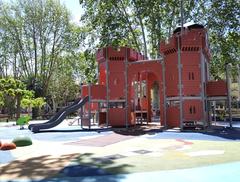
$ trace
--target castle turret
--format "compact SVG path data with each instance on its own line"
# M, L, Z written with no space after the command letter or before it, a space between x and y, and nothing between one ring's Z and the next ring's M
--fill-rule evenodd
M169 127L181 127L198 124L205 125L205 121L207 120L206 101L206 84L208 80L210 53L208 44L207 31L202 25L196 24L185 24L182 32L180 27L175 30L172 37L170 38L169 42L162 42L160 48L161 53L164 55L165 68L166 88L167 106L168 104L167 113L167 121Z

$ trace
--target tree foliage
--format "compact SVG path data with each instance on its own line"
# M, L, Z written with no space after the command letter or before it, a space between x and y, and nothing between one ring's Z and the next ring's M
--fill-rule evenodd
M73 92L79 92L75 89L76 85L76 79L81 80L85 79L94 80L95 74L88 69L95 69L95 63L94 56L95 52L88 53L90 49L84 51L81 47L85 46L83 41L87 36L88 29L84 27L80 27L70 21L70 14L66 7L56 0L19 0L15 1L3 1L0 5L0 76L5 77L12 76L15 78L23 80L28 90L33 90L36 97L50 97L50 100L56 96L56 92L59 92L58 95L65 94L64 96L57 96L64 99L58 99L56 105L61 104L63 100L73 99L75 95Z
M8 39L10 39L13 44L9 47L3 48L8 50L9 59L9 63L14 62L13 70L16 77L22 77L26 80L30 80L30 84L32 84L35 90L35 85L39 84L42 89L41 91L41 95L46 95L52 75L55 70L61 56L68 48L67 41L71 35L70 16L67 9L57 1L51 0L43 0L39 1L33 0L19 0L14 3L6 3L1 7L0 20L0 28L3 34L2 37L3 37L2 41L5 41L4 45L6 45Z
M91 31L90 36L99 41L95 45L101 47L109 44L119 46L124 45L128 45L137 49L150 57L154 58L159 56L159 43L161 40L168 39L173 31L180 23L180 0L176 1L170 0L147 0L143 1L139 0L121 0L105 1L101 0L97 1L91 0L78 0L84 9L84 14L81 19L85 27L88 27ZM239 33L240 17L240 2L233 0L227 0L223 1L219 0L191 0L187 1L183 1L183 21L188 22L193 21L204 25L209 31L209 36L212 52L212 58L211 71L214 78L221 76L225 69L225 64L230 62L234 65L239 64L240 37Z
M220 76L224 72L226 64L231 63L233 66L233 76L237 75L236 74L236 65L240 63L239 55L240 55L240 1L228 0L223 1L217 0L213 0L215 1L210 1L208 5L206 19L207 25L210 30L210 39L213 57L211 70L212 74L215 78L218 78L220 72Z
M10 115L13 116L14 113L16 113L16 118L20 118L20 110L22 105L22 108L33 106L31 107L40 107L44 105L45 104L44 100L45 99L40 97L38 98L34 98L34 92L26 89L26 87L23 82L20 81L9 77L10 78L4 78L0 79L0 102L2 106L6 106Z

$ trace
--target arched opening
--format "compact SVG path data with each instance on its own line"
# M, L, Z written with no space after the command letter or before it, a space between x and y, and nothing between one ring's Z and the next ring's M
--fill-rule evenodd
M151 87L151 114L152 112L151 120L153 123L160 124L160 100L159 87L159 83L156 81L154 81Z
M160 84L159 77L154 73L150 71L136 71L131 75L130 80L130 92L129 99L131 102L130 106L131 114L131 119L133 123L138 124L148 124L161 125L160 120L160 88Z
M148 76L147 72L136 72L131 78L130 96L131 104L130 106L132 119L133 119L135 124L143 124L148 123L149 119L149 110L148 108L150 104L148 101L148 95L147 74Z

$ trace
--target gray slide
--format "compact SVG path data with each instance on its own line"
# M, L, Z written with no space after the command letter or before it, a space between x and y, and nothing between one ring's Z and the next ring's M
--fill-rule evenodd
M66 117L68 115L74 112L79 109L87 103L89 98L87 95L85 98L76 100L74 103L67 107L63 109L58 112L48 121L44 123L32 124L30 124L28 128L33 132L36 133L40 131L41 130L52 128L56 126L62 122Z

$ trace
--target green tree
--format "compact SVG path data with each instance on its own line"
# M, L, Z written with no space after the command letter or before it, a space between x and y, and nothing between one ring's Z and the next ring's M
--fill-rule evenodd
M29 101L27 102L33 103L33 106L36 107L42 106L43 102L43 98L38 98L34 99L34 92L26 89L26 86L19 80L14 79L9 77L4 79L5 78L0 79L0 90L1 104L7 108L7 112L9 113L12 118L15 112L17 120L20 116L21 110L21 105L24 106L23 104L25 101L25 104L27 99Z
M118 46L127 45L136 49L151 57L159 57L159 45L160 41L169 37L174 27L176 27L180 19L180 12L179 1L167 0L147 0L143 1L139 0L98 1L90 0L79 0L85 11L81 19L86 27L87 27L91 30L91 35L100 42L96 46L102 47L108 45L114 45ZM192 19L192 14L197 8L197 1L192 0L184 3L185 21Z
M34 90L35 94L35 97L43 97L47 96L51 97L55 97L55 90L53 90L53 86L59 90L70 90L68 95L66 98L72 99L69 95L72 94L75 89L71 88L73 84L61 84L61 81L66 80L74 84L77 76L81 77L88 69L87 65L91 65L95 66L94 59L89 59L88 61L76 60L80 58L86 58L79 55L84 55L81 47L85 46L82 40L87 37L88 29L79 27L76 25L70 22L70 13L58 0L42 0L38 1L34 0L18 0L10 3L6 2L2 3L0 7L0 72L2 77L7 77L8 75L12 75L16 78L23 80L29 90ZM33 108L33 116L37 118L37 108ZM77 68L86 69L84 70L77 70ZM56 82L58 82L58 87L55 86ZM61 95L57 98L64 98ZM89 70L89 75L93 74ZM79 65L80 63L84 66Z
M31 80L35 91L35 86L37 83L41 85L42 91L41 96L46 95L51 77L62 54L66 51L67 45L65 39L69 36L70 22L70 16L67 9L57 1L51 0L42 0L38 1L34 0L19 0L12 3L2 3L0 14L0 28L2 33L1 37L5 40L10 39L13 45L4 49L9 51L3 55L15 54L16 63L14 67L19 67L19 76L25 78L25 80Z
M101 47L109 45L118 46L124 45L128 45L140 51L140 45L141 47L139 36L140 36L139 31L135 26L133 17L131 15L127 10L128 5L128 1L105 1L83 0L79 0L80 4L82 5L85 10L81 20L84 25L91 33L87 42L89 41L91 43L96 47Z
M27 96L29 97L24 96L26 97L22 98L20 106L22 107L20 108L27 109L28 111L29 116L30 115L30 111L34 106L34 108L38 108L38 109L45 105L46 104L45 99L41 97L37 98L31 97Z
M239 60L240 50L240 1L228 0L223 1L217 0L213 1L208 1L207 12L206 19L207 25L210 31L210 40L212 51L212 58L211 71L212 75L216 78L220 75L224 75L225 69L225 65L230 62L233 66L233 73L234 78L236 75L236 64L240 64L240 58Z
M67 56L66 58L62 58L61 62L60 63L62 64L58 64L57 71L56 70L53 74L53 78L50 83L49 88L49 94L53 108L52 107L53 111L56 111L57 106L63 106L67 105L67 102L75 99L79 91L79 87L76 82L74 76L73 78L72 60L72 59L69 60Z
M151 57L159 57L159 44L161 40L169 38L173 31L180 23L181 16L180 15L180 0L176 1L172 0L147 0L143 1L139 0L100 1L88 0L79 0L79 3L84 7L84 13L81 19L85 27L90 29L90 36L97 41L96 47L101 47L107 45L117 45L115 46L127 45L145 53L147 55ZM192 21L202 24L209 30L209 38L212 52L211 71L214 78L219 78L225 71L225 64L228 63L235 65L239 63L240 38L239 34L240 30L240 2L233 0L191 0L187 1L183 1L183 19L184 23ZM232 74L236 75L236 69Z

